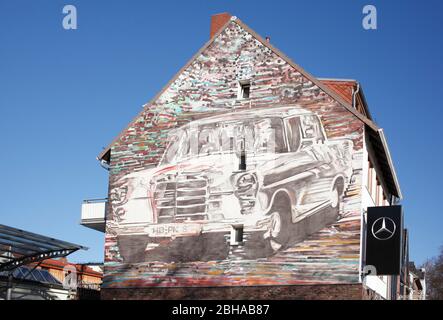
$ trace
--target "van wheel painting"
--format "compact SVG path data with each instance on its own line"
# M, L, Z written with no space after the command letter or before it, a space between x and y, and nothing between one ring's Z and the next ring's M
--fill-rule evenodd
M333 190L331 192L331 205L332 209L333 209L337 210L339 206L339 200L340 196L339 191L337 186L334 186Z
M278 206L271 210L270 218L270 222L268 231L264 235L271 251L274 253L281 249L284 249L287 245L291 238L291 216L290 201L284 198L281 198Z
M340 202L343 196L344 191L343 190L342 182L340 181L336 181L330 193L330 200L331 204L330 205L332 210L336 211L338 212L340 208Z

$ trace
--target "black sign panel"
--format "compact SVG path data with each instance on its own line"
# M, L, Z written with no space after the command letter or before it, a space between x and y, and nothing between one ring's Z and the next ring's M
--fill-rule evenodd
M400 275L403 228L403 214L401 206L381 206L379 207L368 207L367 215L366 236L366 266L374 266L378 275Z

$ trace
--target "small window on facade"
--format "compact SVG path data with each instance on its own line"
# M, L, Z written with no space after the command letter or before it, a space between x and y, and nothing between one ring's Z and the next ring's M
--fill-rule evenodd
M381 192L380 201L380 206L383 206L384 204L384 200L385 202L384 197L384 191L382 186L380 186L380 194Z
M239 91L238 98L241 99L249 99L250 95L250 82L249 80L239 81Z
M375 202L376 206L380 206L381 192L381 187L380 183L377 178L376 183L376 193Z
M243 225L234 225L236 226L232 226L230 240L230 245L238 245L242 243L243 241Z
M378 180L376 170L375 172L375 168L373 168L371 169L372 173L371 191L371 194L374 201L375 202L376 202L376 198L377 180Z
M371 196L373 196L372 193L372 178L373 180L372 173L373 173L372 170L373 168L371 163L369 160L368 165L369 163L368 168L368 176L367 187L369 188L367 188Z
M388 206L389 204L387 200L386 196L383 192L383 204L384 206Z

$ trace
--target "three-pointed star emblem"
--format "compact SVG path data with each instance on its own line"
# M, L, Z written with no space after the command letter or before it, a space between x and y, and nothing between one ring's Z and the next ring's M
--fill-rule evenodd
M373 224L371 230L374 237L379 240L387 240L391 238L395 233L396 229L396 225L393 220L387 217L381 217L376 220Z

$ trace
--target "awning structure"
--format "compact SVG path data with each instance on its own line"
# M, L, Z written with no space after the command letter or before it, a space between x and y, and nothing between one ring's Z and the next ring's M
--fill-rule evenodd
M22 230L0 224L0 271L11 271L20 266L42 261L51 258L64 257L80 249L88 250L88 248L83 246L59 240Z

